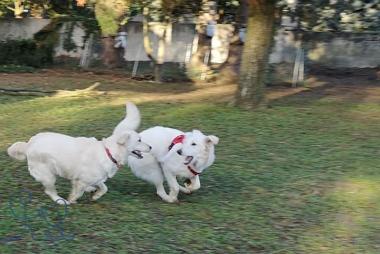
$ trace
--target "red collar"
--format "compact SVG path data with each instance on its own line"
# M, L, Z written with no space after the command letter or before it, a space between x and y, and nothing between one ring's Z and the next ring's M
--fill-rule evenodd
M105 149L105 150L108 157L117 167L119 169L123 168L122 167L122 165L117 162L117 161L112 155L110 151L106 146Z
M181 134L183 135L176 136L173 140L169 147L168 148L169 152L173 147L174 145L179 143L183 143L185 136L186 135Z
M200 173L195 171L189 164L187 167L191 173L195 176L199 175Z

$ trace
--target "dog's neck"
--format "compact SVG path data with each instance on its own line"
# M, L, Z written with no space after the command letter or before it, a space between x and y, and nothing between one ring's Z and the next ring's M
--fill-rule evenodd
M120 164L121 159L117 152L117 150L115 147L115 141L113 136L109 136L111 137L101 139L101 142L103 146L104 154L109 158L107 158L111 163L119 168L123 167L122 166L121 162Z

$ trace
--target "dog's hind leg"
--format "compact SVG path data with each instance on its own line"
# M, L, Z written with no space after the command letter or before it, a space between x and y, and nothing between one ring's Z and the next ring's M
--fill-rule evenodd
M73 180L72 183L72 189L70 194L68 200L70 203L76 203L76 200L80 198L84 193L86 189L86 187L89 187L86 184L78 180Z
M94 201L98 199L105 194L108 190L107 186L103 183L102 183L98 185L97 184L98 189L92 197L91 199Z
M42 182L45 188L45 193L49 196L50 196L52 200L61 205L66 205L70 204L68 201L58 195L55 186L55 178L54 181L51 182L47 181Z
M28 165L28 169L30 173L35 179L35 180L39 182L44 186L45 190L44 192L49 196L52 200L61 205L69 204L69 202L63 198L59 196L56 190L55 184L56 180L56 176L52 173L47 165L43 163L39 163L35 165Z

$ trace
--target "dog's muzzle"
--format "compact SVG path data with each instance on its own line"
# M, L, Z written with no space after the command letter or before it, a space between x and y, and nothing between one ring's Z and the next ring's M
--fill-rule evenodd
M192 162L193 158L193 156L186 156L185 160L184 165L188 165ZM177 154L181 156L183 155L182 149L181 149L177 151Z
M141 159L143 158L142 152L138 150L133 150L132 153L136 158Z

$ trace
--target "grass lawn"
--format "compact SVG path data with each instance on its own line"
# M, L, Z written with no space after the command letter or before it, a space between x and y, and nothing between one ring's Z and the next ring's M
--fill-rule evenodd
M331 85L327 82L310 89L270 90L271 107L252 112L227 106L225 102L234 93L231 86L176 84L162 85L124 80L105 75L85 77L81 74L71 76L34 73L22 75L12 74L0 77L0 87L30 87L50 90L84 88L94 81L100 81L102 93L52 95L44 97L0 95L0 253L229 253L380 253L380 87L367 85L358 87ZM137 103L143 117L141 130L156 125L164 125L186 130L197 128L220 137L220 143L216 148L217 156L216 163L201 175L202 188L191 195L179 194L180 204L166 204L156 196L154 187L132 175L127 166L106 182L110 191L97 202L90 202L87 195L70 207L62 225L67 240L53 241L45 240L45 233L59 237L58 213L62 216L65 209L52 207L52 202L28 173L26 163L13 160L6 155L6 148L15 141L24 141L40 131L54 131L76 136L94 136L98 138L108 136L124 114L124 103L127 98ZM61 179L58 183L58 192L66 197L69 191L68 181ZM24 207L20 204L19 195L27 202L27 193L23 189L29 190L33 197ZM30 229L24 224L23 208L27 211ZM46 208L48 217L38 216L40 208Z

